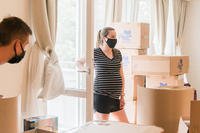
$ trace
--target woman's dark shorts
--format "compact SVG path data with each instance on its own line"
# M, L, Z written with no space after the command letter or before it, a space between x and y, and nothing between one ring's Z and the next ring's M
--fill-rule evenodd
M115 112L120 110L120 100L118 99L110 98L112 97L96 94L94 94L94 110L100 113L107 114L112 113L110 112Z

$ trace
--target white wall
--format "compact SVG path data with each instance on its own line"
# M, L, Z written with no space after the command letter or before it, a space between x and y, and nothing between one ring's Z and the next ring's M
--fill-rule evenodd
M183 37L183 53L190 56L190 70L188 75L189 81L194 88L199 90L200 93L200 12L199 14L200 8L200 0L191 0L191 1L188 7L188 11L186 19L186 23L184 32Z
M22 76L22 71L23 61L22 63L15 65L6 64L4 65L0 65L0 94L2 94L7 97L10 97L15 96L19 93L20 89L21 82ZM30 24L30 7L29 0L0 0L0 20L5 17L10 15L19 17L29 24Z

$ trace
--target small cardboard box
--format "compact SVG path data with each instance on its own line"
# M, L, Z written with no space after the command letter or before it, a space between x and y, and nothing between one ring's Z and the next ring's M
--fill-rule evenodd
M123 56L123 54L131 56L142 55L146 55L147 53L147 49L119 49L121 52Z
M134 86L133 91L133 100L137 100L137 93L138 87L144 87L145 85L145 76L139 75L133 75L133 88Z
M33 117L25 119L24 120L24 131L35 129L44 129L50 131L57 131L58 129L58 118L54 116L40 116L36 117Z
M138 86L144 87L145 85L145 76L137 75L126 75L124 76L125 78L125 91L124 89L125 93L125 99L131 101L136 100L137 96L137 90Z
M173 75L180 75L186 73L188 73L189 65L189 56L154 56L140 55L138 56L133 56L133 61L132 68L134 72L135 75Z
M130 48L141 49L145 49L149 47L149 24L145 23L115 23L111 25L116 30L117 34L118 44L117 42L116 48Z
M122 62L123 66L124 74L129 75L127 74L132 74L132 66L131 68L132 64L132 60L133 56L138 55L146 55L147 53L147 49L120 49L122 56Z
M154 88L166 86L182 87L184 86L184 83L182 79L178 79L180 78L177 76L173 76L157 75L149 75L147 76L146 77L146 87L149 88Z

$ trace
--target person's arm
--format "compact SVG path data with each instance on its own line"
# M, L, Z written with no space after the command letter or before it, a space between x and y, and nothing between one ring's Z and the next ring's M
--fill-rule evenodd
M120 108L123 109L125 104L124 98L125 94L124 91L125 85L125 81L124 77L122 64L121 63L120 71L120 75L122 79L122 90L120 98Z
M121 96L125 97L123 96L126 94L124 93L125 83L125 79L124 78L123 67L121 63L120 71L120 75L122 79L122 91Z

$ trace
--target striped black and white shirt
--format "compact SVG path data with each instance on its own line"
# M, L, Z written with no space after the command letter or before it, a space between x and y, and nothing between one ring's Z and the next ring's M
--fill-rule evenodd
M122 89L122 78L120 75L120 70L122 58L121 52L117 49L114 48L112 51L113 51L113 58L111 59L106 56L100 48L95 48L94 51L94 66L95 70L94 89L94 93L97 94L104 95L108 96L112 98L119 99Z

